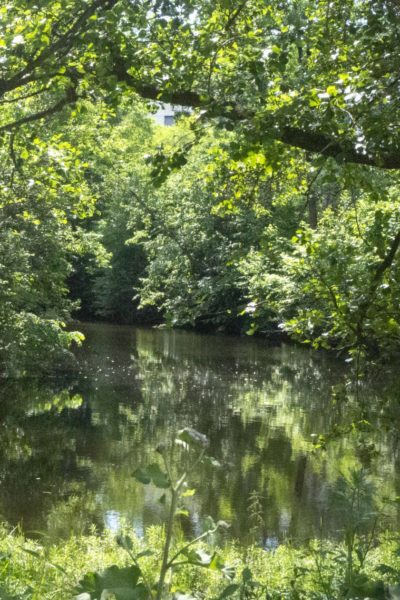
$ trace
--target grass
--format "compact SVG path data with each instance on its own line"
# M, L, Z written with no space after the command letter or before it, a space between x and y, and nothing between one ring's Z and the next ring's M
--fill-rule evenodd
M190 596L206 600L218 598L227 586L231 586L232 598L262 598L270 600L286 599L291 600L312 599L363 598L395 598L396 586L400 579L399 538L391 534L384 534L370 551L363 569L354 571L351 582L347 581L346 560L347 551L344 545L314 541L301 548L283 544L271 553L255 546L245 548L231 541L218 551L225 563L231 567L234 574L231 580L218 571L186 565L176 570L170 586L171 594L192 592ZM0 600L66 600L74 596L74 589L80 578L89 571L97 571L113 564L124 566L130 565L128 554L115 543L114 537L109 531L100 535L95 532L84 536L74 536L67 540L47 546L25 538L18 530L9 530L3 525L0 530ZM146 541L133 537L134 552L142 551L145 546L155 553L140 559L141 568L148 579L155 583L160 561L163 539L160 527L151 527L147 530Z

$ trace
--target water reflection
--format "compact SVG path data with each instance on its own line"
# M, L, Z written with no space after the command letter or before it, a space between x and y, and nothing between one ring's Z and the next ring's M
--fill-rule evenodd
M165 508L159 501L160 493L155 488L138 484L131 475L135 468L153 459L156 444L171 440L176 430L189 424L210 437L210 453L226 466L220 471L204 465L194 477L195 496L187 501L190 517L181 521L187 533L199 531L207 514L231 522L231 535L246 541L254 535L269 547L286 537L305 539L314 535L333 535L340 526L330 508L333 484L341 471L368 462L385 495L398 495L398 440L392 431L365 431L365 441L359 432L340 437L324 451L314 451L315 435L346 427L359 416L360 407L331 392L340 389L344 381L343 366L329 358L291 346L269 347L263 341L126 327L92 324L83 326L88 341L79 353L80 371L75 380L19 383L4 385L0 393L0 447L2 454L0 469L0 516L11 523L21 522L25 530L33 535L39 530L54 538L66 535L71 531L86 532L92 527L118 529L122 519L128 520L140 535L148 525L163 521ZM393 424L399 413L398 401L385 402L385 411L372 394L364 409L375 407L370 419ZM251 508L252 498L257 497L258 509ZM387 392L389 399L398 398L392 389Z

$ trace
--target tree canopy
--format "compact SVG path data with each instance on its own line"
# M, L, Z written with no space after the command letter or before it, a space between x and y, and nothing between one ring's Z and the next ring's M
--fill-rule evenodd
M394 0L380 2L324 0L136 0L9 0L0 6L0 150L3 168L0 178L0 277L0 371L18 374L27 373L39 358L52 366L64 357L66 346L80 335L67 333L64 327L80 300L85 314L130 321L150 307L146 318L154 318L154 310L170 324L221 327L249 333L282 331L315 346L371 349L399 347L398 281L400 132L399 127L399 6ZM179 106L186 116L167 132L153 127L146 116L161 100Z
M0 87L4 107L0 133L11 132L18 126L49 116L81 98L100 97L115 101L129 89L150 100L162 100L202 109L202 119L214 118L225 127L241 127L253 143L275 140L310 152L334 157L338 160L393 169L400 168L398 120L399 110L398 4L392 0L372 4L368 1L300 0L294 2L247 0L221 0L217 2L204 0L99 0L91 2L49 0L35 3L12 0L1 7L0 42L3 52Z

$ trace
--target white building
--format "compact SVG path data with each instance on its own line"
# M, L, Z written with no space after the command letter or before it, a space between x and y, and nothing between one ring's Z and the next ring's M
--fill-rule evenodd
M159 109L152 116L155 121L158 125L170 126L175 123L175 113L177 112L177 108L172 105L168 104L161 104Z

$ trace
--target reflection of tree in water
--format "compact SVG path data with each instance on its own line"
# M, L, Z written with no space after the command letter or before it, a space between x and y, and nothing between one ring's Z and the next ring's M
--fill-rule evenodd
M212 453L232 466L226 472L202 473L198 480L210 482L202 492L203 505L211 513L219 512L218 517L234 520L233 529L235 536L247 530L247 506L249 494L254 488L265 498L264 519L266 523L266 535L278 532L296 536L309 536L311 532L317 533L327 520L326 509L329 503L330 486L337 477L339 468L346 470L359 462L355 450L356 437L339 438L322 456L310 454L313 448L312 435L329 432L339 425L346 429L355 417L357 411L351 406L332 400L331 387L341 382L344 375L338 364L322 355L316 356L293 347L266 349L252 345L235 356L235 348L225 350L221 346L229 344L229 338L203 338L199 335L196 349L190 348L192 356L188 361L179 344L156 340L146 332L140 332L142 345L138 344L142 374L144 403L162 395L157 406L172 424L177 420L179 427L189 423L210 436ZM388 456L386 444L381 444L382 453L375 471L379 473Z
M174 332L89 325L79 381L59 389L37 383L19 384L2 391L0 444L4 458L0 467L0 511L3 517L14 523L23 518L26 529L46 529L55 535L66 534L72 521L78 530L85 530L92 524L117 523L121 515L127 517L139 531L162 518L164 509L158 502L159 493L150 487L142 488L131 476L137 465L154 460L154 449L159 442L168 442L179 428L190 425L207 434L211 442L210 452L226 466L219 470L206 465L193 477L198 493L187 501L191 517L185 526L196 530L205 514L232 522L232 535L245 537L249 529L249 497L254 490L260 495L264 539L285 535L303 537L318 533L322 525L332 530L337 526L326 513L333 483L339 471L360 463L359 436L341 437L324 452L313 453L313 434L327 433L338 425L347 428L358 413L350 398L342 402L332 398L332 386L341 387L344 376L340 366L323 355L313 356L308 352L294 347L268 348L260 341ZM395 449L394 440L374 432L369 435L383 453L370 463L377 472L387 473L387 492L392 493L395 480L395 460L387 459ZM377 422L384 417L375 415Z
M2 517L12 523L21 521L26 531L50 530L45 516L53 512L53 524L57 520L56 513L57 507L65 511L63 504L68 504L73 493L80 498L74 509L74 519L64 519L63 531L66 535L71 530L83 530L82 519L78 516L90 512L86 518L94 519L93 511L89 509L90 481L87 477L87 470L76 452L76 437L77 429L85 429L90 423L90 416L80 395L72 393L69 388L59 389L53 384L51 387L34 380L11 383L2 387L0 395L0 443L2 458L0 469L0 512Z

